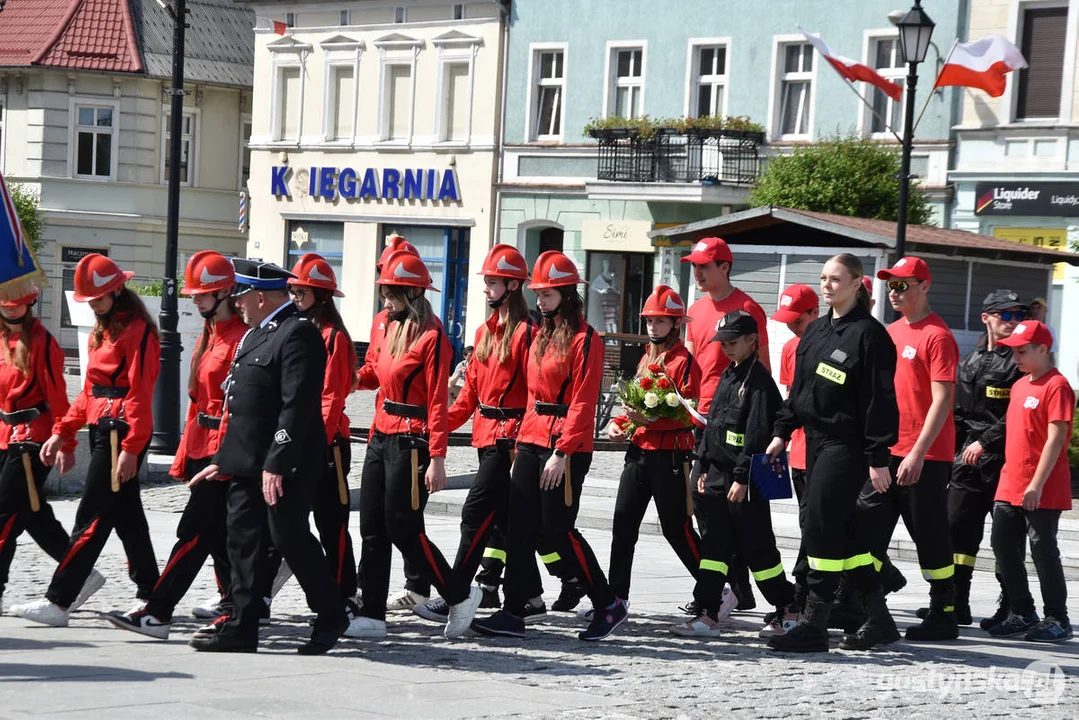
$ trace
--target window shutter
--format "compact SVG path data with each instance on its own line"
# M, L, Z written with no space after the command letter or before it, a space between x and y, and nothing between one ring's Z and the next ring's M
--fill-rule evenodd
M1066 28L1067 24L1067 7L1026 10L1023 15L1022 52L1030 67L1020 70L1016 115L1017 119L1036 118L1055 118L1059 116Z

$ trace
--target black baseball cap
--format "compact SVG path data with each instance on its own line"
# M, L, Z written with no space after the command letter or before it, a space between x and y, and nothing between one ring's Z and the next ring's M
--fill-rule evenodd
M737 310L726 314L721 318L717 326L713 341L727 341L736 339L743 336L760 332L756 321L748 312Z
M1027 309L1027 304L1021 301L1017 293L1008 289L999 289L989 293L983 301L982 307L982 311L987 313L1015 308Z

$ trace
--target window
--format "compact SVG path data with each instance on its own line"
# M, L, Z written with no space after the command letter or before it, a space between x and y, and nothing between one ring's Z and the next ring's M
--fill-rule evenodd
M695 117L714 116L721 116L725 114L725 109L727 78L726 46L702 46L694 48L694 72L693 95L694 101L691 111Z
M240 190L246 190L250 176L251 155L250 142L252 130L252 117L248 115L243 117L241 124L241 144L239 177L240 183Z
M347 26L351 24L350 10L341 10L339 18L339 25L343 26Z
M613 49L611 59L611 75L609 92L613 102L609 102L607 108L608 114L626 118L632 118L641 115L644 86L643 62L644 56L643 48Z
M115 108L84 105L76 105L75 110L76 120L75 175L85 177L109 178L113 176L112 168L115 127L114 118Z
M296 27L296 16L294 12L287 12L285 17L286 17L285 23L287 27Z
M780 108L778 120L778 135L783 136L801 136L808 135L810 131L809 123L812 94L813 47L808 43L785 44L779 47L781 68L779 87L780 95Z
M889 134L889 128L897 134L901 134L903 130L902 102L893 100L879 88L871 87L871 103L873 112L869 113L869 128L871 134ZM876 39L871 45L873 56L873 66L883 77L896 83L902 87L905 82L901 48L897 37Z
M410 115L412 86L411 65L397 64L387 65L386 71L383 104L383 116L384 120L382 136L387 140L408 140L410 136Z
M406 22L406 7L399 6L394 8L394 23L400 24Z
M329 65L329 84L328 91L330 96L327 100L327 110L329 121L327 129L327 139L340 140L352 139L353 133L353 123L355 111L355 79L354 66L351 64Z
M4 99L0 96L0 171L2 171L4 167L4 124L6 119L5 116L5 104Z
M640 315L641 309L653 286L653 255L642 253L610 253L589 251L587 255L587 278L586 321L601 333L646 334L644 319Z
M452 14L453 20L460 20L464 19L464 4L453 4Z
M445 63L445 73L442 86L443 94L442 117L443 128L440 133L440 139L454 141L467 141L469 134L468 122L469 118L469 66L467 62Z
M562 136L562 122L565 81L565 53L561 50L554 51L539 51L535 57L535 63L538 68L536 84L536 103L534 115L534 135L536 139L553 139Z
M1057 118L1060 114L1060 107L1068 8L1063 7L1025 9L1022 15L1021 50L1030 67L1019 70L1016 110L1016 119Z
M328 263L335 274L339 284L343 284L343 223L290 220L288 224L288 254L286 267L292 268L302 255L311 252L321 255Z
M196 144L195 140L196 124L196 118L194 113L184 112L181 123L181 151L179 165L180 181L182 185L189 186L194 185L195 167L195 156ZM162 183L168 183L171 161L171 112L166 111L163 116Z
M276 118L276 127L275 140L299 140L301 111L301 67L280 67L278 71L279 75L278 84L278 104Z

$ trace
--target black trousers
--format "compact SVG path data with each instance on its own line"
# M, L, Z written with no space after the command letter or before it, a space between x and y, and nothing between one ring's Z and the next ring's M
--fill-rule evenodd
M1067 589L1057 542L1057 532L1061 511L1045 509L1030 511L998 501L993 507L992 545L1008 600L1010 611L1025 616L1034 615L1035 605L1030 591L1025 564L1027 537L1030 541L1031 555L1037 572L1044 606L1044 615L1063 622L1068 620L1067 605Z
M872 533L871 550L878 562L884 558L897 522L901 518L915 543L923 576L931 584L931 598L936 598L946 607L954 603L954 561L947 507L947 488L952 472L952 462L926 460L918 482L909 486L900 486L894 481L885 493L878 493L867 479L858 501L859 512ZM892 456L891 471L894 479L902 458Z
M359 577L363 616L384 620L390 575L391 549L395 545L414 568L420 569L426 580L434 585L446 602L452 605L468 598L470 580L452 570L439 549L426 535L423 512L427 497L424 475L429 465L429 451L425 438L408 435L388 435L373 431L366 451L361 483L360 528L362 543ZM414 449L418 455L418 483L421 507L414 511L411 506L412 471L411 454Z
M155 617L163 621L171 619L174 609L190 588L207 558L212 555L219 587L223 596L227 596L231 572L226 543L228 481L204 481L193 488L176 529L177 540L147 605L147 610ZM185 478L189 480L211 463L211 458L185 460Z
M987 471L982 468L958 463L953 467L952 480L948 486L947 511L953 549L958 604L969 604L970 585L980 545L984 535L986 516L992 517L995 494L999 477L999 466Z
M357 565L348 526L350 510L349 503L341 503L338 477L333 452L335 446L340 448L343 469L346 479L351 465L351 448L348 439L338 436L328 450L328 463L326 471L316 486L313 501L313 512L315 524L332 574L340 589L342 598L352 598L357 593Z
M869 467L862 443L807 436L807 461L803 539L808 564L807 581L810 592L826 602L833 601L841 578L845 571L852 587L863 592L872 592L879 588L879 578L870 549L871 535L857 509L859 495L869 472Z
M691 576L696 578L700 561L699 551L701 539L694 528L692 517L687 506L687 480L683 466L687 453L668 450L643 450L634 444L627 451L617 493L613 522L609 577L611 588L618 598L629 599L633 559L642 521L650 501L654 499L663 535Z
M344 607L320 545L310 531L309 519L315 479L292 476L283 479L283 494L274 506L268 506L263 497L261 478L232 478L227 484L227 547L232 570L233 615L222 631L245 643L257 644L259 618L263 605L263 589L267 581L267 545L270 541L288 563L305 594L308 606L316 613L314 633L333 632L346 624Z
M552 573L564 578L577 577L596 608L607 608L616 599L591 547L574 526L584 480L592 461L592 453L574 453L567 457L572 483L572 505L565 505L564 484L549 490L540 490L539 479L544 466L553 450L519 442L511 479L507 539L507 555L504 608L512 612L520 609L531 597L538 578L532 556L539 550L545 554L541 557Z
M800 541L796 563L792 571L793 581L795 585L796 601L799 608L804 607L804 603L808 593L807 577L809 569L805 547L804 536ZM806 478L807 474L806 470L791 469L792 485L798 504L799 510L798 514L800 531L804 533L807 505Z
M731 480L726 472L713 468L707 476L704 494L693 493L695 511L701 531L700 559L694 598L709 615L715 617L721 605L723 587L728 581L731 559L735 552L744 560L766 600L777 608L789 608L794 602L794 587L786 577L772 527L769 502L750 493L750 498L740 503L732 503L727 498Z
M90 458L85 477L85 485L65 554L53 576L46 598L65 609L73 602L94 566L111 532L114 528L126 552L130 577L137 587L136 597L148 601L159 577L158 567L140 494L139 482L137 476L121 484L118 492L111 492L111 445L109 431L89 425ZM137 467L141 467L145 451L138 456Z
M53 510L46 500L44 488L47 477L51 469L40 461L36 445L29 446L32 474L41 505L37 512L31 512L25 472L20 444L14 444L7 450L0 451L0 596L4 591L17 544L17 540L24 531L48 554L59 563L68 547L69 534L55 517Z

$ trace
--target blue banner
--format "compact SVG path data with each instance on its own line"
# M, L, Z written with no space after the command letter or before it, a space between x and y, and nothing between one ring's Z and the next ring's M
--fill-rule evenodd
M43 287L45 283L46 278L29 243L25 237L16 210L15 205L2 174L0 174L0 204L2 208L0 215L0 299L11 300L25 296Z

